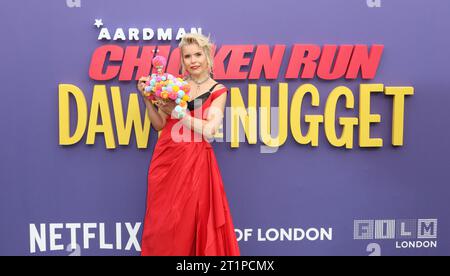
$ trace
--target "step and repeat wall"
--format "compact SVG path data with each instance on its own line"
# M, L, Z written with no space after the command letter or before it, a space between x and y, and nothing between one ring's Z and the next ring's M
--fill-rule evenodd
M214 78L229 89L224 123L212 142L222 175L242 255L450 255L450 189L448 183L450 140L449 120L450 84L449 72L450 24L450 1L388 0L214 1L154 1L140 0L120 1L92 0L14 1L1 2L2 42L0 119L1 132L0 255L139 255L146 200L148 169L158 134L152 127L136 87L136 79L156 71L150 64L155 54L165 56L168 61L165 71L177 75L181 74L178 44L183 34L193 32L209 36L214 45Z

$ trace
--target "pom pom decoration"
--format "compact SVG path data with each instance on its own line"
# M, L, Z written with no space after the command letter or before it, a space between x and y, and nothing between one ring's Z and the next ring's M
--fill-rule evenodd
M176 118L182 118L186 113L187 106L187 102L190 98L189 97L190 87L187 81L183 79L172 75L167 73L163 73L163 69L166 64L166 59L162 56L156 56L152 59L152 63L155 68L157 68L157 74L152 74L149 79L146 83L144 96L151 100L163 99L166 101L173 101L176 103L176 107L174 109Z

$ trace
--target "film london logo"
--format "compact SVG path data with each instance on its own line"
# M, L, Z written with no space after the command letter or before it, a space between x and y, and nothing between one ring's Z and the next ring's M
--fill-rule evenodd
M81 0L66 0L66 3L67 7L72 8L80 8L81 6Z
M390 219L370 220L354 220L354 240L395 240L395 249L420 248L437 248L437 229L438 219ZM373 253L372 255L381 255L381 247L376 243L368 244L367 251Z
M367 6L370 8L380 8L381 6L381 0L366 0Z

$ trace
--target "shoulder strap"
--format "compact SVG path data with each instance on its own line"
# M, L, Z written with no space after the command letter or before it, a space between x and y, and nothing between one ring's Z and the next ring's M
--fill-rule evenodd
M227 87L222 87L224 88L219 89L213 93L212 94L212 100L214 100L220 96L224 93L228 92L228 91Z
M218 82L212 86L209 91L210 92L212 92L214 88L218 85L220 84Z

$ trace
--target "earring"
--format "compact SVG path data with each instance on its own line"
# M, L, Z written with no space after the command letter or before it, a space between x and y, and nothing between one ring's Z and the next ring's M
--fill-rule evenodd
M189 78L190 75L188 71L186 70L184 70L182 77L183 75L183 79Z

